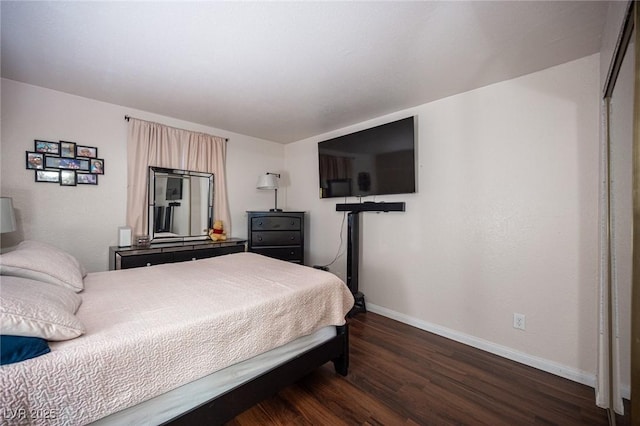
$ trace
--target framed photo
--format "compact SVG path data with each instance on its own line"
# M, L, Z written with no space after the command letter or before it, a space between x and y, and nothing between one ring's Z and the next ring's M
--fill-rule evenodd
M60 185L63 186L76 186L76 171L74 170L60 170Z
M27 151L26 154L26 169L44 170L44 153L31 152Z
M40 170L36 170L35 175L35 181L39 182L60 183L60 172L58 171Z
M60 158L59 165L59 169L77 170L88 171L89 169L89 160L80 159Z
M58 142L54 142L39 140L34 140L35 149L33 149L37 152L51 154L60 155L60 146Z
M45 158L44 167L49 169L54 168L54 169L58 169L60 168L60 164L61 158L56 156L53 156L45 155Z
M81 173L79 172L77 173L76 174L76 180L77 184L82 184L97 185L98 183L98 176L94 174L85 173Z
M95 158L97 158L97 148L95 147L84 146L76 145L76 157Z
M87 172L89 172L90 168L90 164L89 160L81 159L76 159L78 168L77 170Z
M61 157L70 158L75 158L76 154L76 143L72 142L64 141L60 141L60 155Z
M90 172L94 174L104 174L104 160L102 159L92 159L91 162L90 168Z

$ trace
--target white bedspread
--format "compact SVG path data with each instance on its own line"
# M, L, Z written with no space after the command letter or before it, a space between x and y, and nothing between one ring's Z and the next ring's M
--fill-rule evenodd
M328 325L343 325L345 316L353 304L353 297L343 282L330 273L249 253L239 253L199 261L89 274L85 279L85 289L81 294L83 302L77 315L87 329L87 334L73 340L51 343L51 353L31 360L0 367L0 401L3 411L0 421L4 424L85 424L143 401L230 365L277 347ZM21 409L27 416L18 415Z

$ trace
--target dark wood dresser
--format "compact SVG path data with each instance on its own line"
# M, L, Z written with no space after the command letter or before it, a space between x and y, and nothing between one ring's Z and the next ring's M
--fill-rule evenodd
M126 247L111 246L109 249L109 270L122 269L156 265L158 264L180 262L201 259L245 251L246 240L235 238L229 238L224 241L214 242L210 240L203 240L183 242L163 243L153 244L149 247L143 248L134 246Z
M248 251L279 259L296 263L304 264L304 244L305 212L296 212L248 211Z

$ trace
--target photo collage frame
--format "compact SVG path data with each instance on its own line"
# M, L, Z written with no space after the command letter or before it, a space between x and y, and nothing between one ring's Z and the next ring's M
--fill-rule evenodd
M104 159L98 157L98 148L79 144L75 142L65 141L55 142L35 139L34 144L34 151L26 151L26 169L35 171L35 182L57 183L62 186L93 185L98 185L98 176L104 174Z

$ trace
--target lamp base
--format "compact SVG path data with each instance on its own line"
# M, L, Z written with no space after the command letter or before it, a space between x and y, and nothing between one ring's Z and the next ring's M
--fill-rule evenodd
M284 211L281 209L273 208L268 211L272 212L280 212Z

